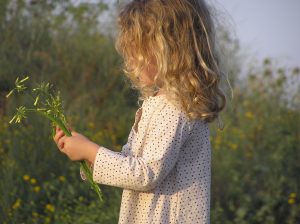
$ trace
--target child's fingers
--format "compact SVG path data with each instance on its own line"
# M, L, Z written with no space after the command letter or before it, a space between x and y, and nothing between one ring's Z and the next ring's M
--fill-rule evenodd
M64 142L66 137L64 136L59 139L57 144L60 150L62 150L64 147Z
M54 135L54 140L57 144L59 140L59 139L64 136L64 132L62 130L58 130L60 131L57 131L55 137Z
M60 126L56 126L56 132L59 132L57 131L62 130L58 127Z

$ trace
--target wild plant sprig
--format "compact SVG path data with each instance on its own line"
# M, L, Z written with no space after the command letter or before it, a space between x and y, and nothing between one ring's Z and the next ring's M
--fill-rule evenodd
M19 76L16 80L15 83L15 88L12 89L6 96L7 98L11 95L16 91L19 93L23 91L27 88L23 83L30 78L28 76L26 77L21 80L19 80Z
M52 127L52 136L54 138L55 132L53 127L58 126L64 132L67 137L72 135L70 131L67 127L67 122L63 111L63 107L62 102L59 91L55 92L53 90L53 86L48 83L42 82L37 87L32 89L28 94L33 101L33 108L26 108L25 106L21 106L16 109L16 113L13 117L9 122L10 124L15 123L21 123L22 119L27 118L26 114L29 112L39 113L51 121ZM80 161L80 165L91 187L96 193L101 202L104 202L103 198L102 193L98 185L93 181L92 172L90 168L85 161ZM15 82L15 86L6 96L7 98L11 96L14 92L20 93L24 92L29 89L25 86L24 82L30 78L28 76L19 81L19 76Z

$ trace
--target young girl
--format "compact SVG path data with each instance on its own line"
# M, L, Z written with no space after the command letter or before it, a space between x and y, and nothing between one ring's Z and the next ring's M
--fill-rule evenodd
M72 137L65 136L58 128L54 139L59 149L72 160L85 160L89 162L92 168L94 181L98 183L123 188L119 220L119 224L169 224L182 223L186 224L205 223L210 223L211 154L210 135L208 124L217 118L220 111L224 108L226 101L225 96L219 87L221 74L218 67L219 59L216 52L214 26L208 6L201 0L133 0L122 8L118 17L119 32L115 47L124 59L124 66L123 70L134 88L138 89L141 94L142 105L135 114L135 121L130 131L127 143L122 147L121 152L116 152L95 143L79 133L72 131ZM80 169L81 179L86 180L85 176Z

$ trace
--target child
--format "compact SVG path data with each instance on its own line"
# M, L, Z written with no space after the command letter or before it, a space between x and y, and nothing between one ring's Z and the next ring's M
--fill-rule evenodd
M135 121L130 131L127 143L122 147L121 152L116 152L92 142L84 136L72 130L72 137L66 137L59 128L54 139L59 149L72 160L85 160L90 163L93 171L93 180L98 183L123 188L119 220L119 224L169 224L182 223L186 224L205 223L210 223L211 154L210 135L208 123L218 118L218 113L224 108L226 101L225 96L219 88L220 74L214 40L214 25L207 6L203 0L133 0L122 8L118 17L119 32L115 47L124 59L124 66L123 70L131 82L133 87L138 89L141 94L142 105L135 114ZM81 170L80 172L82 179L86 179Z

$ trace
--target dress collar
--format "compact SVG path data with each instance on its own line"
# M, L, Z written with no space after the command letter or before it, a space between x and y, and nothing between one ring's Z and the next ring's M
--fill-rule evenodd
M150 96L144 99L144 100L141 107L139 108L143 108L144 111L151 111L153 110L162 103L166 103L167 101L166 96L163 94L155 96Z

